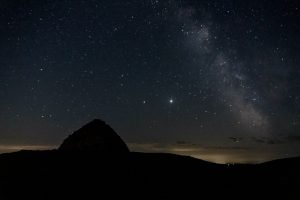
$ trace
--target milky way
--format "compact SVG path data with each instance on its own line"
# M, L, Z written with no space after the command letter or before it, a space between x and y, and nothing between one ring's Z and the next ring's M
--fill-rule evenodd
M24 2L7 0L0 3L0 46L0 152L30 147L38 149L54 148L70 133L94 118L101 118L114 128L133 150L176 153L189 155L217 162L259 162L271 159L299 155L300 105L300 49L300 10L299 2L291 0L285 1L207 1L172 0L164 1L155 0L111 1L80 0L75 2L67 0L35 1L31 0Z

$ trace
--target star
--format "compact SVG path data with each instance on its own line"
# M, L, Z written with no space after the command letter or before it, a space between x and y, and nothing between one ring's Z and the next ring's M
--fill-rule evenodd
M230 140L241 143L227 143L232 146L236 144L250 146L259 161L270 158L255 151L257 143L243 142L239 139L246 133L251 137L281 136L293 155L300 154L300 148L291 149L288 144L300 136L300 96L297 89L300 84L299 74L300 52L296 51L295 41L299 41L297 17L300 7L290 5L291 9L281 9L285 4L278 1L271 9L260 12L241 1L236 1L234 7L244 11L243 13L237 12L229 6L224 6L222 1L190 1L186 0L170 1L155 0L126 3L122 0L108 1L101 6L94 5L93 1L78 1L85 2L84 9L82 3L65 1L53 0L49 4L52 9L48 9L39 1L24 5L15 3L9 6L9 12L1 13L0 22L7 26L0 34L1 39L7 54L0 54L1 66L0 102L1 108L0 121L7 126L0 126L0 146L4 143L2 138L11 138L11 143L38 142L36 138L51 143L59 136L67 135L66 128L83 125L93 118L100 118L118 127L125 137L144 143L152 143L151 138L165 138L164 140L158 139L157 143L167 143L180 138L216 146L225 138L234 137ZM42 121L46 123L40 124L44 131L42 135L35 131L36 127L27 126L23 130L23 123L37 124ZM274 150L274 157L284 155L276 145L271 145ZM114 16L115 4L122 9L122 17ZM13 137L7 127L15 127L14 131L22 133L19 137ZM79 23L82 27L75 33L64 28L65 22L70 30L76 30ZM44 14L33 17L33 10L40 10ZM26 19L31 26L22 27L22 19ZM288 140L281 133L294 134ZM68 16L61 15L61 9L68 11ZM137 120L138 127L127 126ZM268 24L268 29L261 29L260 24ZM178 122L178 129L168 127ZM236 22L244 25L235 30ZM68 18L75 19L76 23L68 22ZM260 5L269 6L263 0ZM184 136L185 126L189 129ZM32 37L28 33L34 33L36 37ZM134 8L127 10L132 3ZM60 8L54 7L59 2ZM82 10L79 15L75 10ZM148 132L149 127L154 130ZM240 155L233 156L240 159ZM106 15L101 14L106 10ZM17 52L22 52L20 57ZM124 116L124 120L119 119Z

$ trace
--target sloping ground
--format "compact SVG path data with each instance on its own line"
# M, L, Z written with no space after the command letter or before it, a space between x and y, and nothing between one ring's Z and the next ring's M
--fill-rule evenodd
M230 166L214 164L188 157L166 154L130 153L126 155L113 157L105 155L78 153L64 153L55 150L43 152L25 151L16 153L0 155L0 199L78 199L100 199L108 195L112 198L121 196L133 199L148 199L175 198L182 197L182 199L208 196L212 197L238 199L267 197L272 198L296 199L300 197L299 191L299 166L291 166L289 159L258 165L240 165ZM294 158L291 162L299 162L300 158Z

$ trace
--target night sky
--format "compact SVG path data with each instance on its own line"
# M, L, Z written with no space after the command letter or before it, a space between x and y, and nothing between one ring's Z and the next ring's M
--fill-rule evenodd
M41 149L56 148L66 136L95 118L104 119L127 142L132 151L168 152L189 155L219 163L236 162L260 162L273 159L300 155L300 2L296 0L221 0L203 0L199 1L181 0L47 0L1 0L0 5L0 152L7 152L22 149Z

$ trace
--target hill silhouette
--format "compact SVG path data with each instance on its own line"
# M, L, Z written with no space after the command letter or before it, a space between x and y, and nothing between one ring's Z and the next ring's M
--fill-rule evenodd
M59 148L60 151L67 151L71 152L80 151L89 151L90 153L115 154L119 154L128 153L129 151L128 147L112 128L103 121L98 119L95 119L78 130L64 140L62 144Z
M147 153L131 152L116 132L101 120L94 120L66 138L58 149L45 151L22 151L0 155L0 200L13 199L112 199L116 198L129 199L208 199L220 198L243 199L264 198L299 199L300 173L300 158L283 159L255 165L224 165L212 163L186 156L161 153Z

